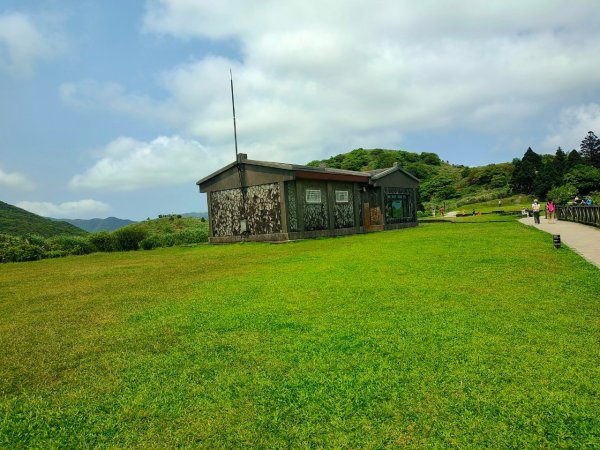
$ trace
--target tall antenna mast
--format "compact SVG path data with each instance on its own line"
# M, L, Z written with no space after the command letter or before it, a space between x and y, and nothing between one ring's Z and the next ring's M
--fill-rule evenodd
M233 116L234 134L235 144L236 162L238 159L238 149L237 140L236 119L235 111L234 94L233 85L232 72L230 68L230 76L231 92L232 102Z

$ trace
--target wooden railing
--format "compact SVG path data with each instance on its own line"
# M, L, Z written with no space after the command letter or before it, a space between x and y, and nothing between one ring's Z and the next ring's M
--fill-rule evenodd
M560 220L571 221L600 227L600 206L557 206L557 219Z

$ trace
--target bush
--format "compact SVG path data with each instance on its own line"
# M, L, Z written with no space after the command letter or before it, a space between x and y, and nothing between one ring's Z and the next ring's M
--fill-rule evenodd
M208 234L206 229L196 228L198 229L187 229L175 235L175 241L177 245L186 244L193 244L207 242L208 240Z
M47 249L51 251L63 252L69 255L82 255L91 253L95 250L94 246L90 243L86 237L74 236L56 236L47 240Z
M162 240L160 236L158 235L151 235L140 242L140 248L144 249L145 250L151 250L162 246Z
M166 234L161 235L161 247L171 247L176 244L175 243L175 238L173 234L169 233L164 233Z
M20 244L23 240L21 238L10 235L4 234L0 234L0 249L9 247Z
M104 230L100 232L94 233L89 236L88 239L91 244L97 251L104 252L111 252L115 250L115 243L112 235Z
M44 249L38 245L31 244L25 241L21 241L20 243L8 247L0 248L0 262L18 262L39 260L44 256Z
M570 184L566 184L561 186L552 188L547 194L547 199L553 199L554 203L558 205L565 205L572 200L577 194L577 188Z
M115 249L119 251L124 251L137 250L141 241L143 241L146 237L146 232L142 230L135 228L126 227L118 230L113 233L113 236L115 245Z
M46 240L45 238L39 235L35 234L27 234L24 236L24 240L31 244L39 246L43 248L47 245Z

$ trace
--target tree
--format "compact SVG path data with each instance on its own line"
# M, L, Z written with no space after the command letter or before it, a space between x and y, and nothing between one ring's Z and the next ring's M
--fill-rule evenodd
M514 169L511 180L513 191L521 193L530 194L534 192L535 179L538 171L542 166L542 159L540 155L536 153L529 147L521 160L517 159L513 159Z
M554 185L561 185L563 177L565 173L567 165L567 157L564 151L559 146L556 152L553 162L553 166L556 173L557 178L554 183Z
M441 165L441 161L439 157L436 153L424 152L420 153L420 158L423 163L431 165L437 165L437 166Z
M587 163L595 167L600 168L600 139L591 131L589 131L587 136L583 139L580 146L581 154L582 159Z
M342 169L350 170L359 171L368 164L370 159L369 154L366 150L360 148L352 151L345 155L343 162L341 164Z
M441 173L421 183L419 188L420 194L422 199L426 199L432 201L436 200L439 201L454 198L458 196L455 186L455 181L449 174Z
M568 171L574 167L583 163L581 156L574 148L568 155L567 158L566 170Z
M569 171L564 178L565 183L571 184L577 187L580 194L587 194L592 191L600 189L600 169L587 165L578 165Z
M557 173L554 164L554 160L547 160L542 166L539 170L536 176L534 183L534 191L536 195L540 198L546 198L547 193L553 186L557 184Z

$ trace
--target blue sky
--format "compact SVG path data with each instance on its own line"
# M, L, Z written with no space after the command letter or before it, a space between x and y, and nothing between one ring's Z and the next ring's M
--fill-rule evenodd
M302 164L361 147L434 152L450 162L470 166L509 161L522 155L529 145L539 153L554 153L558 145L567 150L577 147L589 129L600 135L600 2L540 0L494 2L479 0L380 1L324 0L317 3L295 0L233 1L169 0L129 1L103 0L41 0L29 2L2 0L0 12L0 199L45 216L70 218L117 217L139 220L163 214L206 210L206 197L198 192L194 182L233 160L234 152L228 70L234 74L239 147L250 158Z

